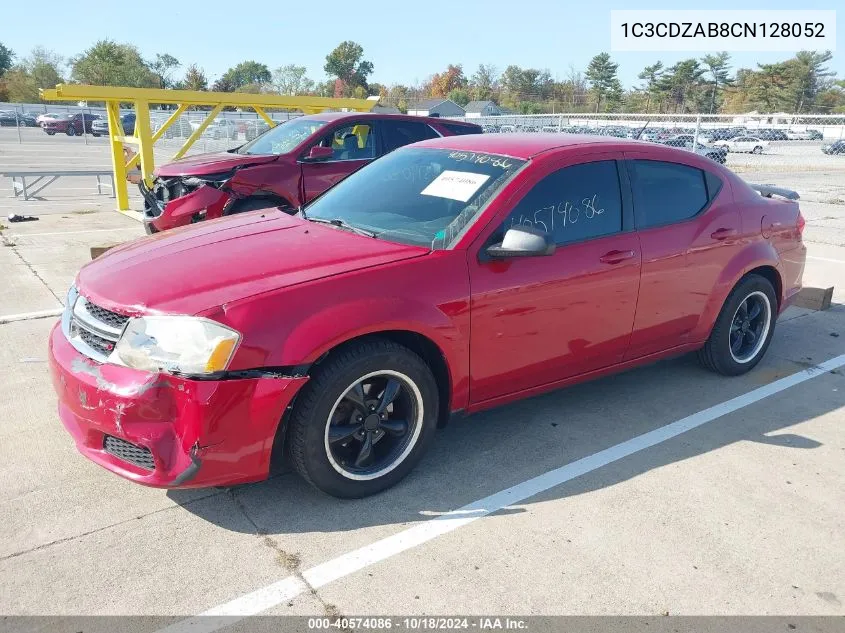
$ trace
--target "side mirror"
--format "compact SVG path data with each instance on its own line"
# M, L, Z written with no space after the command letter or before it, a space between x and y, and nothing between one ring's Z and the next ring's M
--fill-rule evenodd
M316 162L328 160L333 157L334 153L333 148L316 145L312 147L308 155L303 160L307 162Z
M551 255L555 252L555 245L550 234L544 231L535 228L524 226L514 226L507 231L502 242L488 247L485 252L490 258L500 258L546 256Z

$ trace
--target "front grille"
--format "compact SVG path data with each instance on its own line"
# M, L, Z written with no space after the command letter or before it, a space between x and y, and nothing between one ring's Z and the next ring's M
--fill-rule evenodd
M99 362L105 362L114 349L116 344L129 317L93 304L85 298L80 296L70 309L67 325L67 332L70 342L82 353Z
M114 349L115 343L109 340L80 327L74 327L74 332L87 344L104 355L109 355Z
M120 438L105 434L103 447L105 451L121 460L150 471L154 470L154 462L151 451L147 447L138 446Z
M122 329L129 317L119 314L96 305L83 298L82 300L86 302L86 307L88 311L94 318L115 328Z

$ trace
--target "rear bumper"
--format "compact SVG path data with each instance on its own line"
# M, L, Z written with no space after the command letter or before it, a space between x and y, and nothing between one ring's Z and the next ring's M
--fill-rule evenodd
M201 487L238 484L262 480L268 477L273 444L282 415L307 378L257 378L211 381L188 380L164 374L154 374L109 364L99 364L81 354L69 344L58 323L49 338L49 363L54 387L58 396L58 413L63 424L74 440L79 451L90 460L123 477L144 485L169 488Z
M142 182L138 185L146 201L144 213L144 224L148 233L158 232L190 224L198 219L198 214L204 214L204 218L214 218L222 216L224 207L230 199L230 194L208 185L204 185L185 195L163 204Z

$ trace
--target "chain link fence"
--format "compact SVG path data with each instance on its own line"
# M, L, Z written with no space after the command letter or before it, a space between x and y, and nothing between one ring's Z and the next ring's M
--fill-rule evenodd
M0 143L24 143L67 142L64 137L71 136L73 141L91 145L108 145L107 117L105 108L87 107L71 105L29 104L13 104L0 102ZM250 140L270 128L254 111L222 111L205 129L189 150L188 154L222 151ZM208 112L201 110L189 110L170 126L156 143L156 149L177 151L207 117ZM174 110L151 110L151 126L153 132L157 131L171 115ZM132 134L134 129L134 110L127 109L120 112L125 134ZM267 115L279 123L298 117L301 113L271 112Z
M773 172L795 170L830 171L845 174L845 115L827 115L763 114L753 113L733 115L686 114L563 114L503 115L459 119L480 124L486 133L577 133L632 138L689 149L725 163L737 172ZM107 145L107 130L105 108L66 105L0 103L0 143L76 143ZM220 151L242 144L267 130L267 123L252 111L219 113L189 150L189 154ZM175 152L203 121L208 113L199 110L184 113L155 144L162 153ZM173 110L151 110L151 124L154 132L169 118ZM126 134L131 134L133 125L132 110L124 110L122 114ZM283 122L301 115L297 113L269 112L274 121ZM84 117L84 126L79 119L70 132L66 120L75 115ZM51 128L48 123L51 119L59 123Z
M807 170L845 172L845 115L743 114L739 115L677 114L565 114L480 116L457 119L480 124L486 133L556 133L592 134L641 140L689 149L723 162L737 172Z

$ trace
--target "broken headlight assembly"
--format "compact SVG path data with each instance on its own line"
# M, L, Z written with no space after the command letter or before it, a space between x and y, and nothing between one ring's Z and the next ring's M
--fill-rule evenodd
M221 324L201 317L185 316L156 315L131 318L127 323L113 353L119 362L131 368L153 372L164 372L189 375L203 375L212 374L226 370L241 337L239 333Z
M181 184L190 190L192 190L204 185L208 185L219 189L226 185L236 172L232 170L227 172L197 176L185 176L181 178Z

